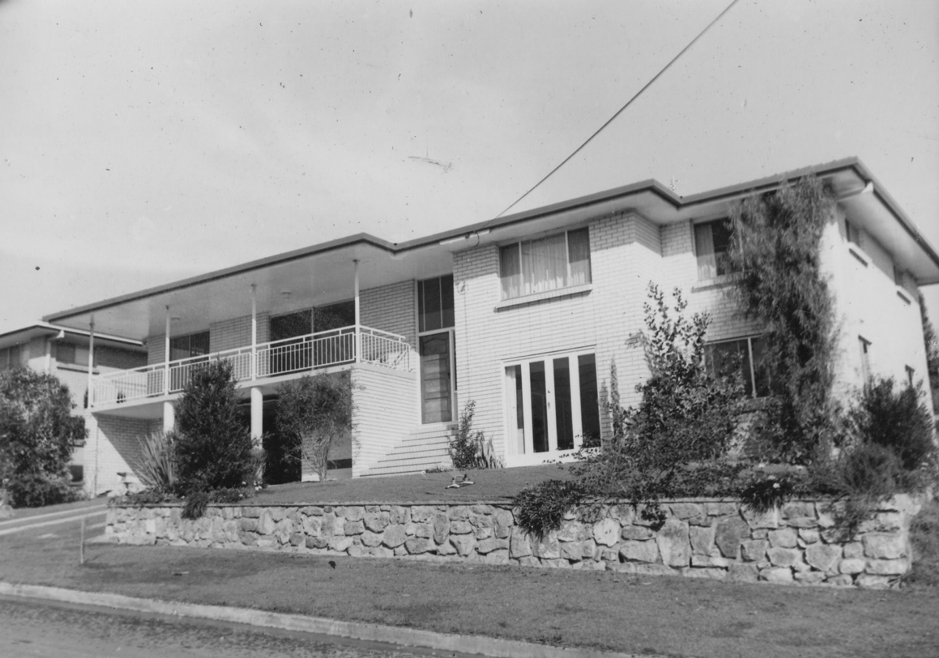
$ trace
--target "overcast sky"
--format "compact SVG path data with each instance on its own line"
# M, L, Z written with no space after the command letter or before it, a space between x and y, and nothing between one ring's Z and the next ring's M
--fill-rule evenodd
M729 4L730 0L567 2L394 2L389 0L354 2L168 2L0 0L0 332L30 324L45 314L362 231L396 242L495 217L581 144ZM939 4L933 0L741 1L590 145L512 212L654 177L686 195L848 156L860 156L931 241L939 247ZM927 290L933 321L939 320L939 291Z

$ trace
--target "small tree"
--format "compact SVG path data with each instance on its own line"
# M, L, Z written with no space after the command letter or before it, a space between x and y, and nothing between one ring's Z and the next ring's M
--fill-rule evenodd
M218 360L205 363L195 369L179 401L176 411L176 434L174 445L177 472L176 477L181 493L185 495L219 489L238 488L254 484L257 462L249 429L240 413L231 363Z
M927 374L932 407L934 413L939 413L939 339L927 313L924 296L920 293L919 300L927 361Z
M472 429L475 412L475 401L469 400L461 413L457 433L449 442L448 449L454 468L461 470L502 468L502 462L495 454L491 440L486 438L484 432Z
M15 505L39 505L60 502L69 496L66 484L68 480L67 469L72 450L85 439L84 418L71 415L73 406L67 386L51 375L38 373L25 367L0 372L0 477L9 480L9 488Z
M639 406L623 410L618 403L618 385L612 370L610 414L614 433L599 456L590 459L578 470L588 490L604 495L625 494L636 502L651 502L664 495L675 495L683 487L703 485L710 475L703 475L694 483L695 476L704 472L688 466L703 462L710 462L725 455L733 438L742 390L737 373L722 375L710 371L705 363L707 315L694 314L689 322L684 316L687 305L679 290L674 290L675 308L670 309L661 290L654 284L649 284L650 303L645 304L645 322L649 334L643 339L651 377L635 388L642 396Z
M819 180L808 176L794 186L784 185L774 192L751 196L736 204L732 210L731 246L728 254L732 267L738 274L733 291L745 315L762 321L766 348L764 363L768 370L773 402L767 410L770 420L765 438L771 447L770 457L794 464L804 464L811 461L831 428L830 420L838 414L831 396L833 377L832 359L836 336L832 297L821 269L820 244L833 204L832 194Z
M280 386L276 420L278 431L286 443L285 454L299 454L305 463L309 463L321 481L326 481L330 450L336 442L352 430L352 384L348 373L336 374L316 373L318 374L286 382Z

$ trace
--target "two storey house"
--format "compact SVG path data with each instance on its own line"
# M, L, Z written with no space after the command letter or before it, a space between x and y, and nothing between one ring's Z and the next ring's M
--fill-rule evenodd
M349 371L354 382L355 425L348 449L354 477L413 472L448 461L446 447L461 409L471 399L477 405L474 429L483 430L508 468L566 457L583 443L608 435L600 401L608 391L611 365L616 364L623 403L635 403L634 385L648 375L643 350L628 339L643 330L643 309L649 282L683 290L691 312L706 311L712 316L708 334L716 355L740 354L749 396L766 395L766 384L758 366L762 344L759 324L740 315L725 292L734 275L726 267L729 206L746 195L770 191L812 172L832 188L838 202L823 232L822 260L835 301L839 331L836 370L838 395L848 395L874 373L912 382L927 376L918 286L939 283L939 256L862 162L853 158L682 198L655 181L646 181L395 245L363 233L50 315L45 320L70 327L124 336L146 343L149 363L140 368L91 376L86 470L93 454L96 476L87 480L92 491L114 488L116 473L134 466L134 437L173 424L175 403L193 367L208 358L231 361L257 438L265 432L265 407L281 382L315 371Z

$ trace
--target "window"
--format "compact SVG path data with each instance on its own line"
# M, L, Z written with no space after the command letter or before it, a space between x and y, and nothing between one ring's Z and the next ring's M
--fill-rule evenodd
M170 361L199 356L204 356L209 354L209 332L207 331L187 335L171 337L170 342Z
M846 219L845 221L846 235L847 242L860 246L860 232L858 228L850 221Z
M454 315L454 284L452 274L418 281L418 318L422 423L452 422L453 418L454 393L457 385L455 364Z
M871 343L862 337L859 336L859 344L862 382L866 384L871 379L870 356L870 349Z
M19 345L15 345L8 348L0 349L0 370L4 370L14 368L22 365L21 360L21 351Z
M433 331L454 326L454 287L452 274L439 277L418 281L418 301L419 331Z
M503 300L591 283L589 235L588 229L583 228L535 240L525 241L502 247L500 251L500 266Z
M79 347L73 344L65 343L56 343L55 352L55 359L60 363L87 366L88 362L88 349L83 347Z
M725 341L709 344L707 351L708 362L712 373L717 376L732 375L735 369L739 370L742 383L747 397L764 397L769 395L769 377L765 362L765 341L759 337L748 338Z
M729 252L731 233L731 223L727 218L715 221L694 225L695 252L697 257L698 273L699 280L712 279L732 272L731 264L729 258Z
M355 304L354 299L314 308L312 314L313 332L317 333L355 326ZM308 329L309 324L305 325Z

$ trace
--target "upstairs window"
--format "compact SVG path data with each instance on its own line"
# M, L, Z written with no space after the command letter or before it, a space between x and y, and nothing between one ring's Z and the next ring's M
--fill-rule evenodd
M65 343L58 343L55 348L56 356L56 360L60 363L87 366L88 362L88 349L83 347L79 347L73 344Z
M171 337L170 342L170 361L172 361L200 356L204 356L209 354L209 332L206 331L187 335Z
M707 359L710 370L716 376L732 375L735 368L739 371L742 384L747 397L764 397L769 395L769 377L765 362L765 341L760 337L747 338L720 342L710 344L707 349Z
M694 225L695 250L698 269L698 280L712 279L732 272L729 254L731 231L731 224L728 218L715 221Z
M859 246L861 241L859 229L850 221L846 219L845 222L846 234L846 238L848 242Z
M454 284L452 274L439 277L418 281L418 304L419 332L432 331L453 327L455 323L454 312Z
M588 228L569 231L540 239L521 242L502 247L500 251L500 266L503 300L591 283L591 266Z
M15 345L11 347L0 349L0 370L11 369L22 365L21 354L21 350L19 345Z

